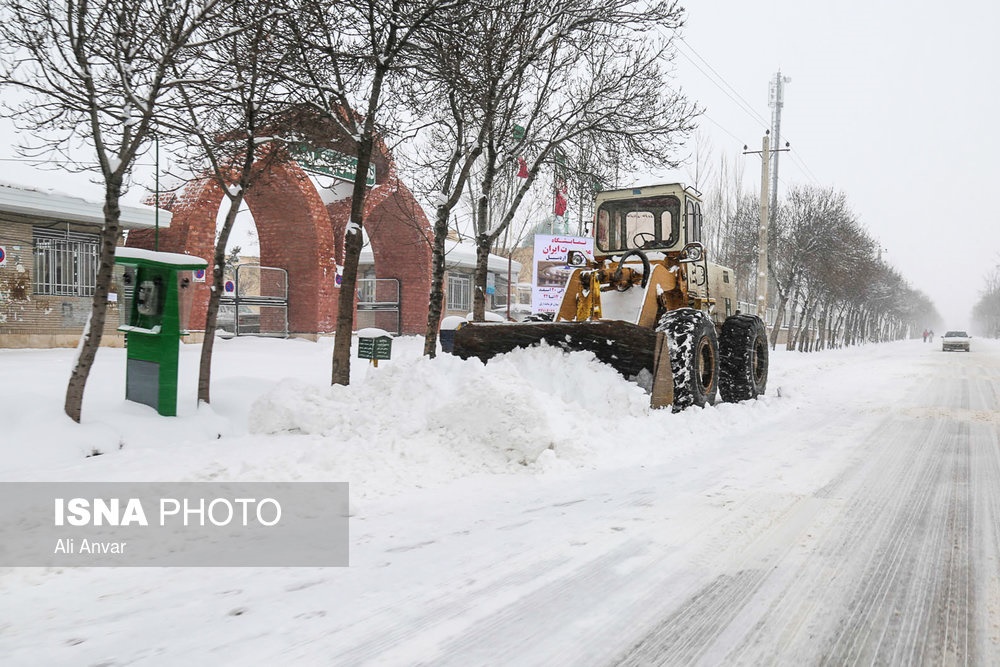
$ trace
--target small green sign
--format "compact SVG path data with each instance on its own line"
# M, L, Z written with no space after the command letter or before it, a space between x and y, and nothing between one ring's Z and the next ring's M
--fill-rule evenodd
M305 143L291 143L289 147L290 153L305 171L333 177L343 181L354 182L358 161L356 157L343 154L333 150L317 148ZM376 176L374 164L369 164L366 184L372 187L375 183Z
M376 360L389 360L391 357L392 338L388 336L381 336L372 338L358 338L358 358Z

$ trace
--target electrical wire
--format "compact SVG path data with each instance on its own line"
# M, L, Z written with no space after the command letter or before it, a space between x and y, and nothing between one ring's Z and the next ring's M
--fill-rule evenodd
M705 58L680 35L675 32L675 36L684 47L677 49L686 59L741 110L752 119L762 124L765 129L769 129L770 125L723 75ZM796 152L789 152L789 156L793 161L813 183L819 186L820 182L801 156ZM735 134L707 114L703 114L705 118L735 139L741 141ZM778 181L780 185L786 185L779 176ZM704 66L695 61L691 54L695 56ZM786 141L791 144L791 140L786 135ZM706 67L712 74L705 71ZM684 50L690 50L690 54Z
M703 56L682 37L678 35L678 39L688 49L714 74L715 78L709 75L690 55L679 49L684 56L722 92L748 115L758 121L766 128L770 126L769 122L753 109L753 105L746 100Z

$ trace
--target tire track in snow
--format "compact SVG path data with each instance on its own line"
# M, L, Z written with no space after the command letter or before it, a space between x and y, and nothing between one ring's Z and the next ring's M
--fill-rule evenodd
M876 491L861 496L875 507L884 502L892 520L875 522L878 530L868 533L873 540L861 577L848 602L848 613L841 621L834 639L826 648L823 664L896 663L941 663L945 654L955 655L954 644L960 645L959 653L967 655L968 622L956 611L949 612L952 590L968 591L968 573L959 564L968 562L968 506L967 485L960 480L968 478L968 460L955 434L946 435L942 444L941 425L936 422L914 452L912 467L917 472L909 477L910 484L895 484L895 498ZM968 595L963 595L961 609L968 610ZM846 526L857 525L857 521L845 521ZM844 550L843 557L848 558L851 550Z
M745 533L741 539L733 539L737 534L725 527L724 533L730 537L727 549L739 555L732 562L733 572L718 575L684 599L669 615L646 632L614 660L614 664L630 666L651 665L718 664L716 658L710 657L715 646L771 578L774 566L795 543L795 538L810 524L821 505L806 496L789 502L787 497L762 495L748 499L752 513L773 518L754 531Z
M1000 560L1000 473L1000 436L996 429L987 429L980 426L982 446L973 454L970 490L974 505L974 513L978 518L974 524L979 538L973 541L972 547L977 559L974 584L982 604L978 607L975 622L977 627L983 629L977 635L977 654L983 656L998 655L1000 651Z
M794 539L772 549L766 566L719 576L682 604L621 656L619 664L852 664L986 664L1000 654L1000 529L1000 458L996 368L971 368L969 364L916 384L900 403L941 407L894 409L858 448L862 455L816 493L815 523Z
M847 602L832 634L815 612L799 602L797 614L814 615L807 634L786 635L777 654L787 658L791 651L813 663L819 654L821 664L972 664L998 656L996 609L987 609L984 580L996 591L998 502L995 489L1000 488L1000 465L996 425L969 411L969 405L996 410L995 374L978 383L945 382L921 398L932 404L950 404L958 408L943 418L896 420L880 443L877 432L866 447L871 454L863 484L851 484L847 473L823 491L827 496L848 491L854 498L815 551L819 557L825 550L835 577L822 589L827 616L837 617L836 605L830 603L840 597ZM809 575L813 565L803 569L802 587L819 579ZM841 572L861 572L856 583L845 582ZM764 632L777 623L763 619L754 630ZM750 661L758 661L766 652L758 651ZM791 590L785 598L801 597ZM947 400L957 392L960 401ZM976 575L975 568L991 570Z

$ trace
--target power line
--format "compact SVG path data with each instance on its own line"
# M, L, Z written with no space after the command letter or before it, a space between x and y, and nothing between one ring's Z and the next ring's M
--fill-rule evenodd
M808 166L795 152L790 152L789 156L806 174L813 182L816 186L822 186L819 180Z
M695 56L711 71L711 75L683 49L677 49L686 59L741 110L754 120L760 122L765 129L769 129L770 123L759 114L754 108L725 77L721 74L693 47L680 35L675 32L677 39ZM791 158L813 183L819 186L820 182L813 172L799 155L794 151L789 154ZM705 113L706 118L739 142L744 141ZM786 139L791 143L791 139ZM783 183L779 178L779 182Z
M711 117L706 112L701 115L708 120L735 140L739 143L743 141L729 130Z
M686 52L679 51L722 92L746 113L762 124L765 128L769 127L769 122L754 110L753 105L746 100L708 61L681 36L677 35L678 39L688 49L717 77L718 82L705 72ZM719 80L726 86L719 85Z

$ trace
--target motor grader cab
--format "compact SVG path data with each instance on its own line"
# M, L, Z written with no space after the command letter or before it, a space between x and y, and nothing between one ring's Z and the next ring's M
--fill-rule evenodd
M726 402L755 398L766 390L768 349L763 322L755 315L736 311L735 275L731 269L711 263L701 242L702 206L699 193L678 183L600 192L596 197L593 230L595 245L593 262L581 253L571 253L567 260L568 275L562 300L551 320L513 324L469 323L455 332L454 353L463 358L476 357L486 362L497 354L543 342L569 350L590 350L600 360L649 389L653 408L671 405L675 411L715 403L717 391Z

